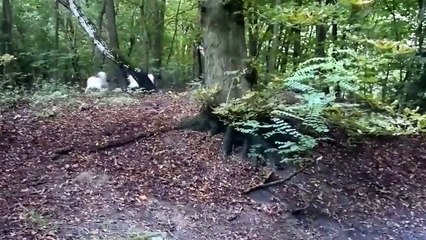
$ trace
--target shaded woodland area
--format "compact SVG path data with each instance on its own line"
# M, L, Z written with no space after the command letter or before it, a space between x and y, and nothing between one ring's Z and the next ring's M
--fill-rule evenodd
M0 239L331 239L426 239L426 134L426 77L424 41L424 0L413 1L331 0L305 1L203 0L199 1L163 0L51 0L1 0L0 69Z

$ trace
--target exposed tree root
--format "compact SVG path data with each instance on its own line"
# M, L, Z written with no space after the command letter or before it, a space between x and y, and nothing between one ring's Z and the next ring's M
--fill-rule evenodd
M200 113L193 117L190 117L182 120L182 122L174 129L188 129L196 131L204 132L208 132L212 135L214 135L225 132L225 127L223 123L218 117L213 114L211 109L209 108L204 108L202 109L201 109Z
M93 146L95 147L90 148L89 152L92 153L100 151L102 151L110 149L124 146L132 143L140 139L150 137L156 134L163 133L174 130L177 128L175 127L173 128L169 128L163 129L159 131L144 133L140 133L135 136L128 138L115 141L112 141L100 146Z
M283 183L284 183L290 180L294 177L308 168L312 166L318 161L315 160L313 160L298 170L289 175L288 177L270 182L260 184L243 191L244 194L247 194L256 190L269 187ZM317 160L319 160L318 158Z
M119 147L130 144L140 139L148 137L153 135L157 132L154 132L150 133L140 133L133 137L125 139L109 142L103 145L99 146L95 146L90 148L89 153L92 153L106 150Z
M56 160L60 158L61 156L66 155L70 153L74 150L74 147L70 146L67 147L59 148L53 151L54 155L53 153L52 160Z
M263 138L263 136L243 133L238 131L233 127L225 124L220 118L213 113L211 107L204 107L200 110L199 114L191 118L184 119L176 129L189 129L202 132L209 132L212 136L220 133L224 133L222 145L222 153L227 156L231 155L234 150L242 146L240 153L241 158L246 159L254 160L257 165L264 165L268 162L273 163L276 167L283 168L284 164L281 163L282 157L276 152L265 151L275 146ZM249 157L250 150L254 150L255 159ZM284 141L285 136L281 136L280 140ZM258 159L260 156L265 160Z
M163 133L177 129L175 128L167 128L169 129L164 129L160 131L151 132L145 133L140 133L135 136L129 138L121 139L116 141L112 141L102 145L98 146L93 146L89 147L89 153L93 153L110 149L124 146L132 143L140 139L152 136L159 133ZM67 147L59 148L53 151L55 153L52 157L53 161L61 157L62 156L67 155L74 151L78 150L79 149L73 146L69 146L71 147Z

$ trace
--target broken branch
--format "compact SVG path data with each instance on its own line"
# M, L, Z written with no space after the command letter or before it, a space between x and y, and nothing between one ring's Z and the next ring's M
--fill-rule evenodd
M315 159L317 160L313 160L309 163L305 165L305 166L294 172L287 177L286 178L277 180L272 182L260 184L255 186L248 189L243 192L245 194L247 194L253 191L260 189L265 188L283 183L284 183L290 180L294 177L308 168L314 165L320 158Z

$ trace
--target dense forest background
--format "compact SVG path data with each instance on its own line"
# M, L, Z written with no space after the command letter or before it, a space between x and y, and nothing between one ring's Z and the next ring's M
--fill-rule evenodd
M280 77L294 70L302 62L313 57L324 56L332 49L340 49L344 48L352 50L358 63L357 82L363 92L389 104L397 99L401 107L408 105L423 104L423 92L422 85L419 81L422 74L422 64L417 57L423 52L423 1L367 1L326 1L245 1L246 32L249 56L254 59L262 75L276 75ZM30 86L36 83L60 83L84 85L86 79L104 65L109 74L113 74L113 66L108 66L108 62L94 47L91 40L85 33L67 9L63 8L58 1L14 1L2 0L2 30L1 44L2 64L2 85L23 86ZM157 82L160 87L183 86L197 77L195 48L201 43L201 35L197 1L110 1L75 1L99 30L99 35L122 54L128 57L133 66L155 73L162 78ZM6 54L12 55L15 59L11 61Z

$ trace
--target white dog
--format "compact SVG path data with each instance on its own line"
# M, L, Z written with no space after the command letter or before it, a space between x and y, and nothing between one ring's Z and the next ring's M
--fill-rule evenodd
M103 89L108 89L107 76L107 75L105 72L101 71L96 74L96 76L92 76L87 79L87 86L85 90L85 92L86 94L89 89L97 89L100 91Z

